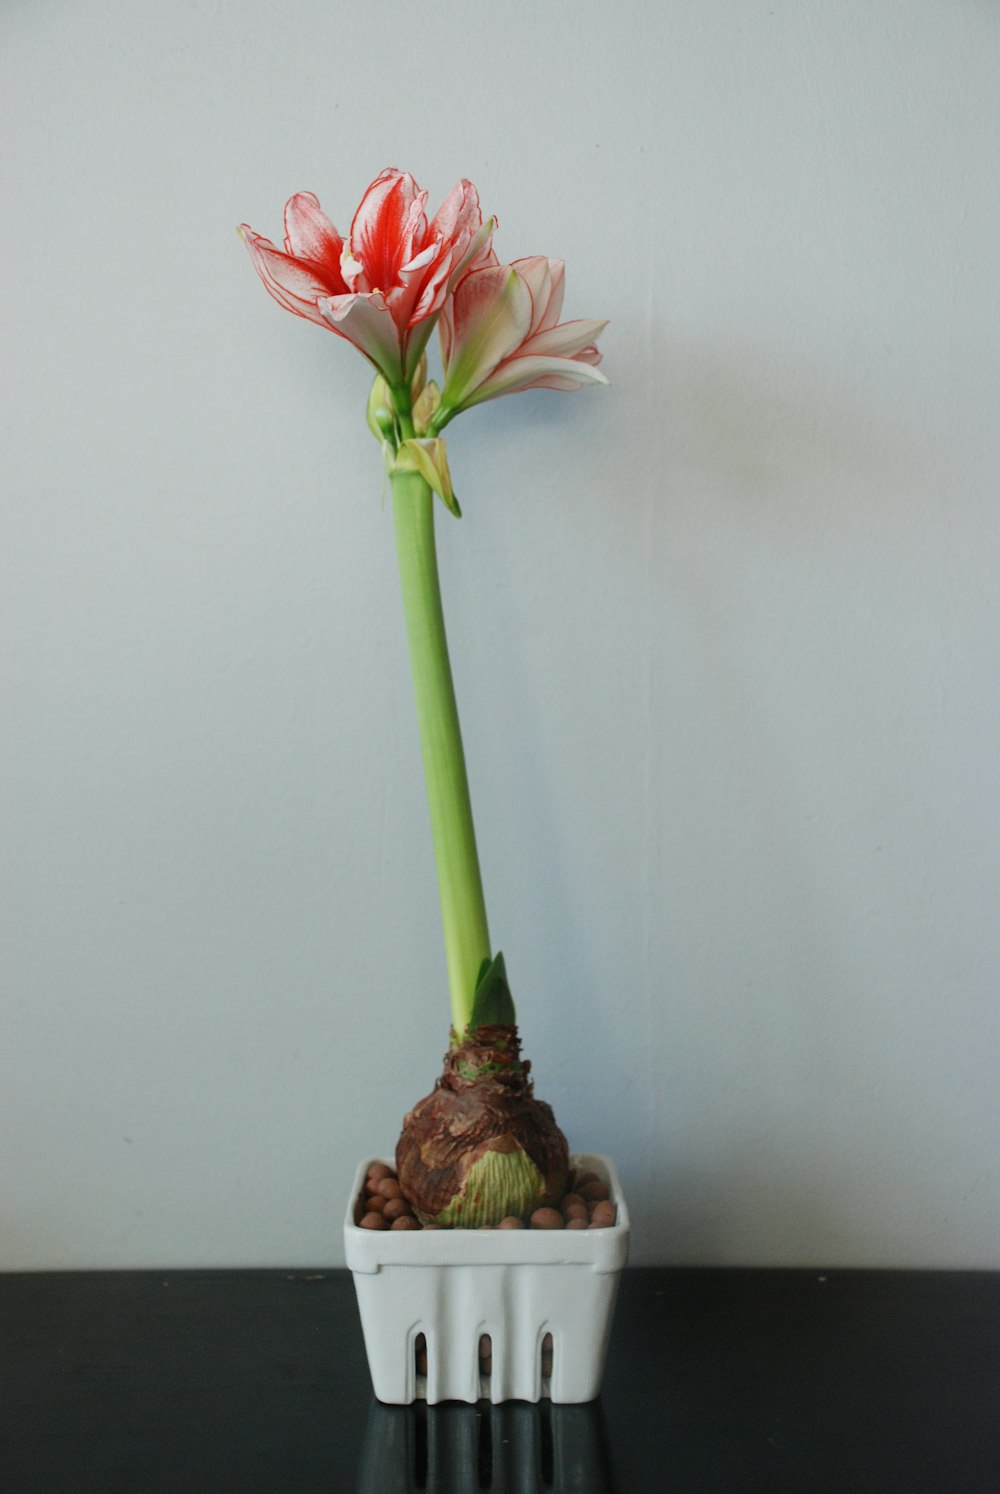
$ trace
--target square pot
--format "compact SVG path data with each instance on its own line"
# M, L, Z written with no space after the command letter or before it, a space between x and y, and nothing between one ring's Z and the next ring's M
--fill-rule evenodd
M374 1390L379 1401L404 1405L423 1398L431 1405L446 1400L536 1401L547 1396L555 1403L580 1403L594 1399L599 1392L620 1274L628 1255L629 1217L613 1163L600 1155L576 1155L569 1160L576 1172L593 1171L604 1181L617 1208L617 1223L609 1228L581 1230L485 1230L371 1231L357 1225L367 1171L374 1159L363 1161L357 1171L344 1225L346 1260L353 1274ZM484 1333L492 1339L491 1375L479 1375L479 1340ZM550 1333L553 1341L551 1376L542 1375L542 1341ZM427 1373L417 1374L417 1338L426 1340Z

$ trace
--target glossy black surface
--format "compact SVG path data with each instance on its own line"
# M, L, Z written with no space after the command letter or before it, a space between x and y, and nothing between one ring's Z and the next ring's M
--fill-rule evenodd
M320 1490L364 1494L469 1494L483 1489L506 1494L630 1494L634 1491L835 1494L996 1494L1000 1489L1000 1273L942 1273L632 1270L625 1272L602 1398L590 1407L381 1407L371 1395L350 1276L343 1272L201 1272L32 1274L0 1276L0 1486L5 1494L301 1494Z

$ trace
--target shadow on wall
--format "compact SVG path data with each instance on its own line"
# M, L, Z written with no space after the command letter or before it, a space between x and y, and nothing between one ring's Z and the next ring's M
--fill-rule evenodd
M654 1166L655 1184L637 1211L635 1198L630 1198L634 1237L644 1258L668 1265L726 1267L759 1266L815 1269L928 1268L953 1258L961 1226L916 1157L901 1165L883 1152L876 1136L865 1155L831 1137L828 1157L818 1161L804 1140L799 1149L761 1133L726 1150L722 1146L698 1169L674 1163L662 1147L663 1162ZM969 1258L968 1269L980 1268L984 1262Z
M722 811L717 794L702 807L720 848L727 834L769 848L763 874L776 884L758 899L773 922L787 933L785 984L830 995L822 888L823 844L802 827L812 780L801 781L780 723L741 668L742 603L756 604L753 576L738 557L728 563L747 581L743 597L728 596L714 543L737 551L742 539L760 537L764 566L773 563L789 594L803 596L831 545L843 572L862 550L877 564L898 548L904 516L912 524L914 494L935 500L943 478L930 430L917 445L903 425L873 417L854 386L838 387L829 366L793 367L773 348L710 350L662 337L648 345L647 362L612 368L614 410L600 410L617 448L603 459L616 464L614 544L599 559L608 587L622 597L648 590L634 605L637 646L648 651L652 706L677 699L667 651L655 652L640 634L651 622L673 637L679 628L698 646L716 699L705 716L734 743ZM652 1051L639 1054L609 1003L599 975L605 941L628 943L616 933L579 927L572 875L545 779L548 717L521 682L530 674L512 625L507 646L520 711L517 734L530 742L534 777L513 811L547 847L544 908L564 960L563 980L576 993L581 1031L567 1040L583 1070L598 1052L602 1075L629 1075L635 1106L623 1114L610 1094L589 1097L585 1116L597 1149L610 1149L633 1176L645 1166L642 1189L651 1209L640 1225L646 1258L691 1263L809 1263L829 1252L841 1260L852 1255L852 1227L837 1207L845 1192L830 1172L820 1180L787 1152L777 1158L766 1133L754 1147L713 1153L710 1175L692 1169L663 1176L652 1152L670 1152L669 1120ZM633 862L634 887L609 886L609 897L644 905L659 927L650 947L659 955L644 971L646 1011L669 1025L693 997L688 974L669 976L669 932L679 916L664 868L655 858ZM645 771L642 752L652 754L646 815L654 825L667 817L671 801L689 797L665 743L625 742L619 769L637 781ZM498 405L508 443L551 422L549 402ZM565 548L594 545L602 531L568 525ZM579 395L564 418L567 431L581 427L591 406ZM832 616L852 605L834 573L829 601ZM677 814L677 828L700 829L697 802ZM618 345L643 347L642 328L625 328ZM701 834L696 861L715 854ZM579 569L594 571L593 555L582 555ZM544 1097L556 1101L555 1085L546 1079ZM891 1208L881 1223L883 1236L892 1226ZM847 837L859 829L853 820L841 828ZM802 1032L802 1049L812 1055L814 1046ZM694 791L706 793L707 772Z
M656 438L646 448L657 456L656 501L669 509L708 496L744 507L758 507L762 517L784 509L791 498L800 519L813 534L828 519L833 501L848 501L858 492L878 494L880 507L889 514L918 487L934 481L928 474L937 467L937 447L928 431L918 450L911 426L889 427L884 412L875 420L859 386L838 387L829 366L792 364L775 348L733 346L724 352L664 339L642 382L643 428ZM638 391L622 389L633 400Z
M660 1186L653 1190L650 1210L643 1219L649 1256L670 1265L744 1266L765 1261L776 1266L807 1266L819 1260L843 1258L845 1244L836 1222L834 1199L824 1191L822 1181L804 1178L802 1166L790 1172L787 1154L772 1158L762 1149L752 1162L742 1149L721 1160L714 1159L704 1172L663 1169Z

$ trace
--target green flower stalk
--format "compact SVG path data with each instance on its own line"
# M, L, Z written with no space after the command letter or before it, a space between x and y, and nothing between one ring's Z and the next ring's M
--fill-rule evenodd
M469 1025L479 971L492 955L460 725L447 645L435 545L434 494L423 474L394 466L390 474L398 562L438 880L453 1028L461 1036ZM411 423L400 416L404 431Z
M501 266L492 247L495 219L483 219L475 186L461 180L429 223L424 211L426 195L408 175L390 167L368 187L345 240L322 211L313 193L297 193L286 205L283 250L245 224L239 229L266 290L285 308L351 342L376 370L366 418L382 448L390 484L401 588L439 889L451 1009L451 1045L436 1088L406 1116L396 1155L400 1186L423 1222L455 1227L494 1223L558 1199L566 1180L569 1151L549 1107L533 1097L529 1063L522 1060L503 957L491 949L463 747L447 644L435 545L435 495L458 517L443 431L454 417L483 401L530 388L576 389L587 383L605 383L596 342L605 322L559 322L564 288L563 262L538 256ZM427 380L426 346L435 327L441 336L442 384Z

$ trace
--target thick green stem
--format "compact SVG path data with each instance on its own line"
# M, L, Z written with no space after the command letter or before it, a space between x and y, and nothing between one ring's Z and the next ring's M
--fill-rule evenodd
M453 1025L459 1036L465 1031L471 1012L475 985L482 962L491 956L489 936L459 721L445 633L434 536L434 496L428 484L416 473L396 472L391 477L395 530L404 608L439 887L450 992Z

